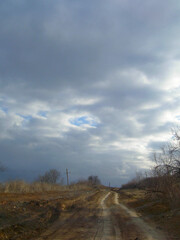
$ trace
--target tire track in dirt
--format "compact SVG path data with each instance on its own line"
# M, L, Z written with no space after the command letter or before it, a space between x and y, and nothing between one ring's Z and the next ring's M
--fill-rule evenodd
M121 233L119 229L119 227L115 221L112 214L111 213L110 209L107 207L105 202L110 195L111 194L113 193L109 192L102 198L100 205L102 209L102 211L98 228L96 233L93 239L96 240L121 240Z
M57 240L64 239L71 240L69 239L88 240L136 240L166 240L166 237L158 230L154 228L144 221L135 211L131 210L124 205L119 202L118 197L118 193L105 191L101 191L85 199L83 207L66 213L67 214L65 218L60 217L58 221L49 229L43 234L41 236L38 240Z
M93 193L92 193L87 196L82 196L76 203L73 209L71 210L66 210L60 215L58 220L51 225L46 231L42 233L40 237L36 238L36 240L62 240L79 239L77 240L86 239L93 239L88 237L94 229L94 224L97 220L96 216L95 215L98 209L97 208L99 205L100 196L102 196L102 192L98 191L97 191Z
M144 235L143 240L165 240L167 239L165 235L161 232L158 231L148 224L141 218L138 215L135 211L131 210L124 205L120 203L119 204L118 197L118 193L115 193L114 198L115 204L117 205L122 209L128 214L130 219L133 223L134 224L138 227L143 234ZM138 239L140 240L139 237Z

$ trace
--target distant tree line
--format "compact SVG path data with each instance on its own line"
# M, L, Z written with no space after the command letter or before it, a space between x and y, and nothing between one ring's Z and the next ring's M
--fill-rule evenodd
M49 169L51 170L47 170L44 174L40 175L36 178L35 182L51 184L58 184L58 183L62 184L63 182L63 177L62 179L61 175L60 171L59 171L55 169ZM75 183L80 183L87 184L92 186L96 186L101 184L101 182L98 176L96 176L92 175L88 177L87 180L79 180ZM6 169L0 162L0 172L2 172L6 170Z
M92 175L88 177L88 183L91 185L96 186L101 184L101 182L98 176L94 176Z
M51 169L47 171L42 175L39 175L37 179L36 178L36 182L39 182L52 184L56 184L61 177L61 175L60 171L59 171L55 169ZM77 182L83 182L87 184L92 186L96 186L101 184L101 182L98 176L90 175L92 176L89 176L87 180L83 180L83 181L81 180ZM62 180L61 181L62 183Z

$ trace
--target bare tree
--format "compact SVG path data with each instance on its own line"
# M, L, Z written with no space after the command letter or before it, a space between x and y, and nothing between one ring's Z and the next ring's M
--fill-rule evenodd
M40 175L37 180L37 181L42 182L48 183L51 184L56 184L58 180L60 177L60 173L59 171L55 169L50 169L52 170L46 171L44 175Z
M155 153L154 155L154 159L156 164L156 172L159 174L168 176L172 176L180 177L180 129L179 127L175 127L177 128L172 129L172 140L161 148L161 152L159 154Z
M94 185L100 185L101 183L100 178L99 180L98 176L92 176L92 175L88 177L88 180L89 184Z
M152 175L151 186L150 191L158 194L162 194L165 198L169 199L174 204L175 201L179 201L180 195L180 188L179 190L180 182L180 127L175 127L177 128L172 129L172 140L162 147L160 152L158 153L154 153L153 157L155 162L155 165L152 170Z

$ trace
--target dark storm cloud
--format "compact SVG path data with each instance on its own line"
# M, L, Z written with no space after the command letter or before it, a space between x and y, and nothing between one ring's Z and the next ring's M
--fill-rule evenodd
M21 171L31 170L28 179L33 179L37 173L52 167L60 168L62 173L66 167L71 168L73 180L92 174L99 174L105 184L109 181L117 185L129 179L139 167L143 169L148 168L152 162L148 158L149 154L160 143L169 138L169 129L174 123L178 123L178 118L180 114L179 101L179 78L180 32L179 28L180 20L179 10L180 4L177 0L170 1L114 0L110 1L106 0L92 1L43 0L37 1L8 0L0 2L0 132L0 149L3 163L12 170L8 176L12 173L19 176ZM79 120L85 119L79 125L75 123Z
M178 4L176 4L177 9L173 9L173 4L162 3L162 2L143 3L139 1L118 3L115 1L110 2L108 1L87 2L79 1L75 3L71 1L33 1L30 3L27 1L7 1L6 4L1 3L1 61L1 76L8 81L25 81L27 85L35 85L42 88L51 87L56 88L58 85L67 84L72 86L81 83L87 84L87 80L91 82L101 79L114 69L125 67L149 67L152 72L151 64L152 62L160 65L164 61L163 56L172 45L176 46L178 43L172 40L179 36L179 32L177 28L179 20L178 9ZM163 13L159 14L160 6Z

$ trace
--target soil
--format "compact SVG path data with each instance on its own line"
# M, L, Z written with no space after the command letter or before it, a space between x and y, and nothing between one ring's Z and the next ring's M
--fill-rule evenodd
M171 240L180 239L179 228L180 215L174 213L170 215L171 211L168 205L160 203L155 200L151 202L145 198L144 192L138 190L126 191L113 191L107 188L96 188L84 190L71 190L59 192L38 194L0 194L0 239L5 240L71 240L75 239L80 240L86 239L103 240L111 240L115 239L124 240Z
M64 212L73 212L75 208L79 207L81 200L82 199L90 197L95 194L96 194L97 190L95 189L88 190L84 191L78 190L71 190L59 192L48 192L32 194L0 194L0 239L3 240L23 240L34 239L41 234L44 230L48 228L62 216Z

